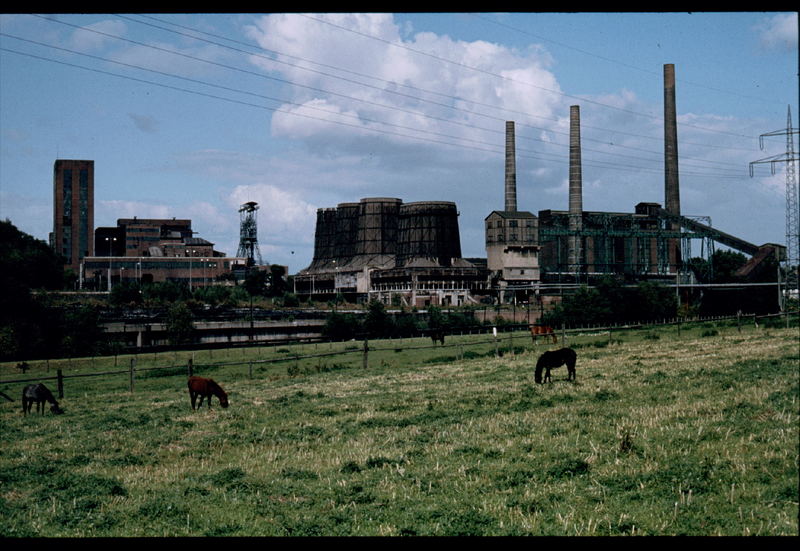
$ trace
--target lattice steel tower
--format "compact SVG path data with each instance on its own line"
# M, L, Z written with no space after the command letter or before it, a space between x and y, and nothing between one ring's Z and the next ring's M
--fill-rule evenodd
M257 229L256 212L259 208L257 202L249 202L242 205L239 210L240 216L240 241L237 253L237 257L248 259L247 266L262 265L262 260L257 238Z
M787 256L786 260L787 268L796 270L800 259L800 217L798 211L798 187L795 168L796 157L793 145L793 134L798 134L798 129L792 127L791 110L789 105L787 117L787 126L785 130L780 130L760 135L760 146L763 150L763 137L772 136L786 135L786 153L751 162L750 167L750 175L753 176L753 165L760 163L770 163L772 174L775 174L775 164L779 162L786 162L786 236Z

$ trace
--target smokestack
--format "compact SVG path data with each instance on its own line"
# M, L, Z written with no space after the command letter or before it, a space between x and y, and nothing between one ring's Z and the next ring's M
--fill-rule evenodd
M665 210L671 214L680 215L677 130L676 111L675 77L673 64L664 64L664 115L665 167ZM676 266L680 257L679 242L675 239L669 239L668 256L670 266ZM668 227L675 232L679 229L679 224L672 223Z
M665 210L673 214L679 215L680 213L677 130L674 64L664 64L664 91L665 167Z
M569 231L578 231L582 229L582 176L580 130L580 110L578 105L572 105L570 109L570 139L569 162ZM577 236L570 236L568 251L569 257L568 261L571 269L577 271L581 256L580 246L581 238Z
M517 212L516 179L515 146L515 130L513 121L506 121L506 147L505 170L505 211L513 212Z

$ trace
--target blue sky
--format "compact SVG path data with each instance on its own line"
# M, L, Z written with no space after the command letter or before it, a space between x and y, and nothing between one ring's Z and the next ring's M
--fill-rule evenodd
M44 241L52 229L52 167L56 158L95 160L95 226L114 226L118 217L191 217L195 231L232 256L238 247L239 204L257 200L260 250L265 262L287 264L292 274L306 267L312 259L316 209L370 197L397 197L405 201L456 201L460 214L461 245L464 257L485 257L483 219L493 210L503 208L504 120L516 122L518 203L520 210L567 209L569 106L580 105L585 209L628 213L641 201L663 203L663 64L675 64L682 214L711 217L712 226L754 243L785 242L785 166L758 165L751 179L748 163L786 152L786 137L768 139L760 150L758 135L786 128L788 106L796 129L798 113L797 13L735 12L728 13L120 14L0 14L0 217Z

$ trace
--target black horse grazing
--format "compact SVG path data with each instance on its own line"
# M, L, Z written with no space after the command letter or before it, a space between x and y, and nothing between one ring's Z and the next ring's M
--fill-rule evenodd
M188 387L191 401L192 409L196 409L195 405L196 399L199 395L200 400L196 407L201 407L204 400L207 398L209 409L211 405L212 394L219 399L221 407L226 408L229 406L227 394L214 380L195 376L188 378Z
M430 334L432 341L434 345L438 340L443 346L445 343L445 334L443 330L435 330L430 332Z
M550 370L566 364L568 371L568 380L574 381L576 374L575 368L576 362L576 354L574 350L570 348L564 348L557 350L544 352L538 359L535 370L535 383L542 383L542 371L545 370L544 380L549 382L551 381Z
M36 404L36 411L41 414L45 414L45 402L49 402L51 405L50 409L53 414L61 414L65 412L59 406L57 401L49 389L42 383L28 385L23 389L22 398L23 413L26 415L30 412L34 401Z

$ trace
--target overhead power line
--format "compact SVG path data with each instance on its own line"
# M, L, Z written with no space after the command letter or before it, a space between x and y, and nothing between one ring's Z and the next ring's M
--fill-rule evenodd
M489 147L481 147L474 145L458 144L442 140L417 136L334 120L288 110L277 107L271 107L199 91L112 72L45 57L0 46L0 51L4 51L66 66L124 79L203 97L290 115L358 129L364 131L457 147L499 154L503 153L504 149L493 144L483 144ZM639 167L600 162L587 162L586 166L593 166L597 165L620 171L647 172L659 173L659 170L646 167ZM251 93L220 86L205 82L160 72L174 78L217 87L240 93L245 93L274 101L283 101ZM536 156L522 153L519 157L564 164L568 163L561 157L550 159L544 154L536 152ZM693 173L704 177L731 178L722 175ZM3 36L14 37L5 33L0 33ZM476 141L460 138L456 138L465 141ZM142 69L153 72L159 72L149 69ZM683 174L692 174L690 171Z

